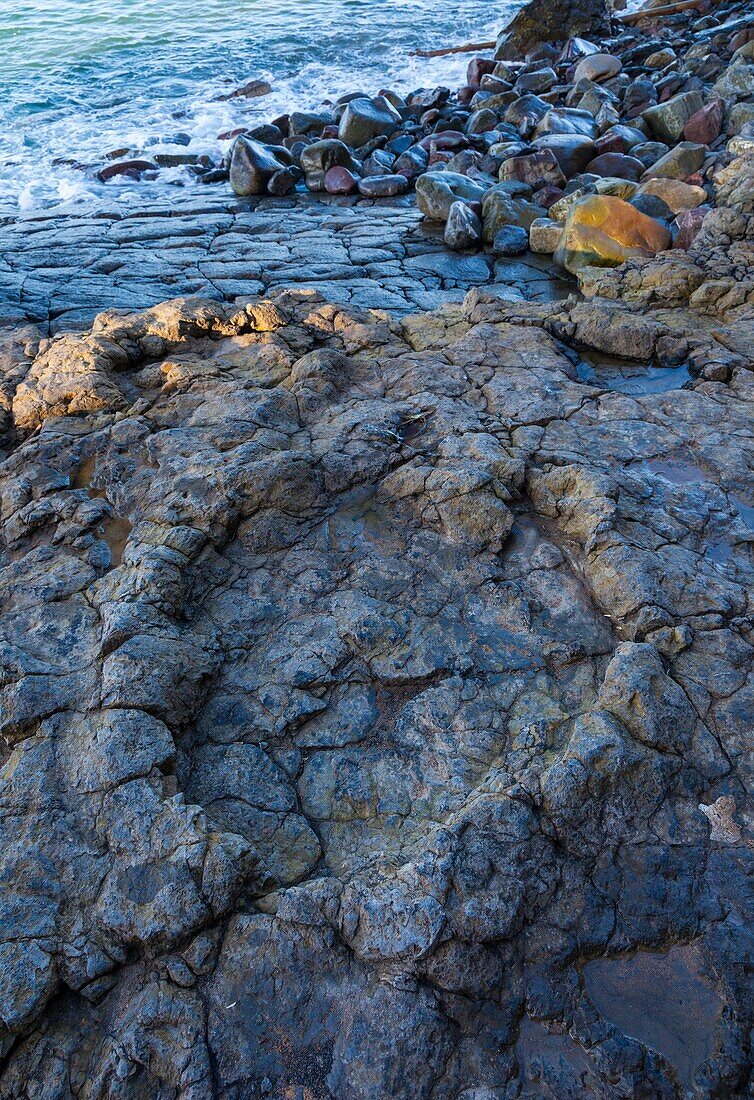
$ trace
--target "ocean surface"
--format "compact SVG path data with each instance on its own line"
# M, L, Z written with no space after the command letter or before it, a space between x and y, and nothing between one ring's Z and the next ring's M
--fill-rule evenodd
M217 135L239 125L267 119L292 108L308 109L355 89L373 94L384 87L403 92L439 83L462 84L468 55L427 60L410 57L410 51L493 38L522 0L505 0L496 6L473 0L254 0L0 0L0 214L67 205L84 208L106 203L138 204L144 188L199 186L182 167L162 172L158 183L99 182L92 177L109 152L127 148L137 152L192 152L216 155L228 147ZM274 93L261 99L219 102L217 97L256 77L270 81Z

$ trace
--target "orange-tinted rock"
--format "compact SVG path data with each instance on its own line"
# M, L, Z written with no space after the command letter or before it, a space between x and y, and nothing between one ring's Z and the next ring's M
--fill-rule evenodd
M707 194L703 188L691 185L681 180L665 178L652 178L645 182L640 188L638 193L655 196L664 202L671 211L676 214L699 207L707 201Z
M566 220L560 244L555 254L555 261L573 273L577 273L586 266L614 267L633 257L649 256L670 246L671 236L668 230L654 219L643 214L627 202L611 196L590 195L574 204Z

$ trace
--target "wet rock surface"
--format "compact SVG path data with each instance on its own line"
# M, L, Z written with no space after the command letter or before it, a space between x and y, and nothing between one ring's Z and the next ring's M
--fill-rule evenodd
M624 352L660 364L674 345L709 358L726 345L726 327L677 310L642 316L614 301L525 303L474 290L462 304L403 318L327 303L314 291L295 290L223 304L184 298L140 314L103 313L88 333L41 339L29 328L4 344L6 458L2 465L3 804L2 983L5 1056L0 1095L30 1097L29 1080L57 1080L57 1094L181 1096L452 1097L467 1095L681 1096L693 1081L699 1096L746 1095L752 1003L747 967L750 788L753 362L735 364L726 383L687 379L630 391L606 384L617 368L599 356L604 333L623 333ZM654 983L655 1016L640 1013L647 984L624 959L645 952L693 952L693 979Z
M494 82L476 105L516 128L491 178L454 129L386 153L404 109L389 97L354 96L339 112L290 116L291 133L317 136L299 154L258 152L275 133L238 145L238 176L283 191L301 170L314 191L369 185L384 201L321 196L184 199L124 217L26 219L1 226L0 435L0 1051L0 1098L447 1100L744 1100L753 1090L751 957L754 466L754 139L727 131L689 174L679 169L747 97L746 71L723 78L734 33L698 25L696 46L680 44L694 14L682 13L674 37L627 30L625 43L546 45L528 73L508 61L472 61L469 83ZM591 209L603 234L626 230L612 268L573 262L579 285L552 266L558 226L583 226ZM644 180L570 171L588 143L590 158L631 158L648 169ZM592 57L576 96L553 89L560 53L571 68ZM405 107L441 117L451 93L442 87L417 93ZM356 132L379 144L355 160L342 139ZM710 110L696 81L739 99ZM416 171L419 211L395 190ZM533 132L568 139L529 147ZM678 216L686 247L669 249Z

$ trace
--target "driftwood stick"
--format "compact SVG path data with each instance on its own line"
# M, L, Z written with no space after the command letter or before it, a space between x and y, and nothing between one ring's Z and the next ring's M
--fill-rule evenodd
M489 42L470 43L458 46L432 50L418 50L410 51L409 56L428 58L443 56L460 53L474 52L493 49L496 45L496 41L487 41Z
M624 24L632 24L659 16L668 15L678 13L688 9L699 7L703 0L678 0L678 2L673 3L652 9L642 10L615 17Z

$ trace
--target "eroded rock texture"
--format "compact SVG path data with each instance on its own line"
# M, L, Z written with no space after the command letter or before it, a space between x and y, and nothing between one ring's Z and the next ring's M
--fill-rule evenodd
M471 291L464 304L401 320L327 304L315 292L292 291L234 304L184 299L136 315L101 314L90 333L42 340L29 329L2 345L5 459L0 467L3 770L0 776L0 998L5 1056L0 1097L242 1099L246 1096L495 1100L511 1097L746 1097L751 1087L751 821L753 365L721 321L679 311L649 315L602 299L534 305ZM578 347L605 348L670 369L689 361L698 380L685 389L633 396L580 380ZM711 360L727 381L698 379Z

